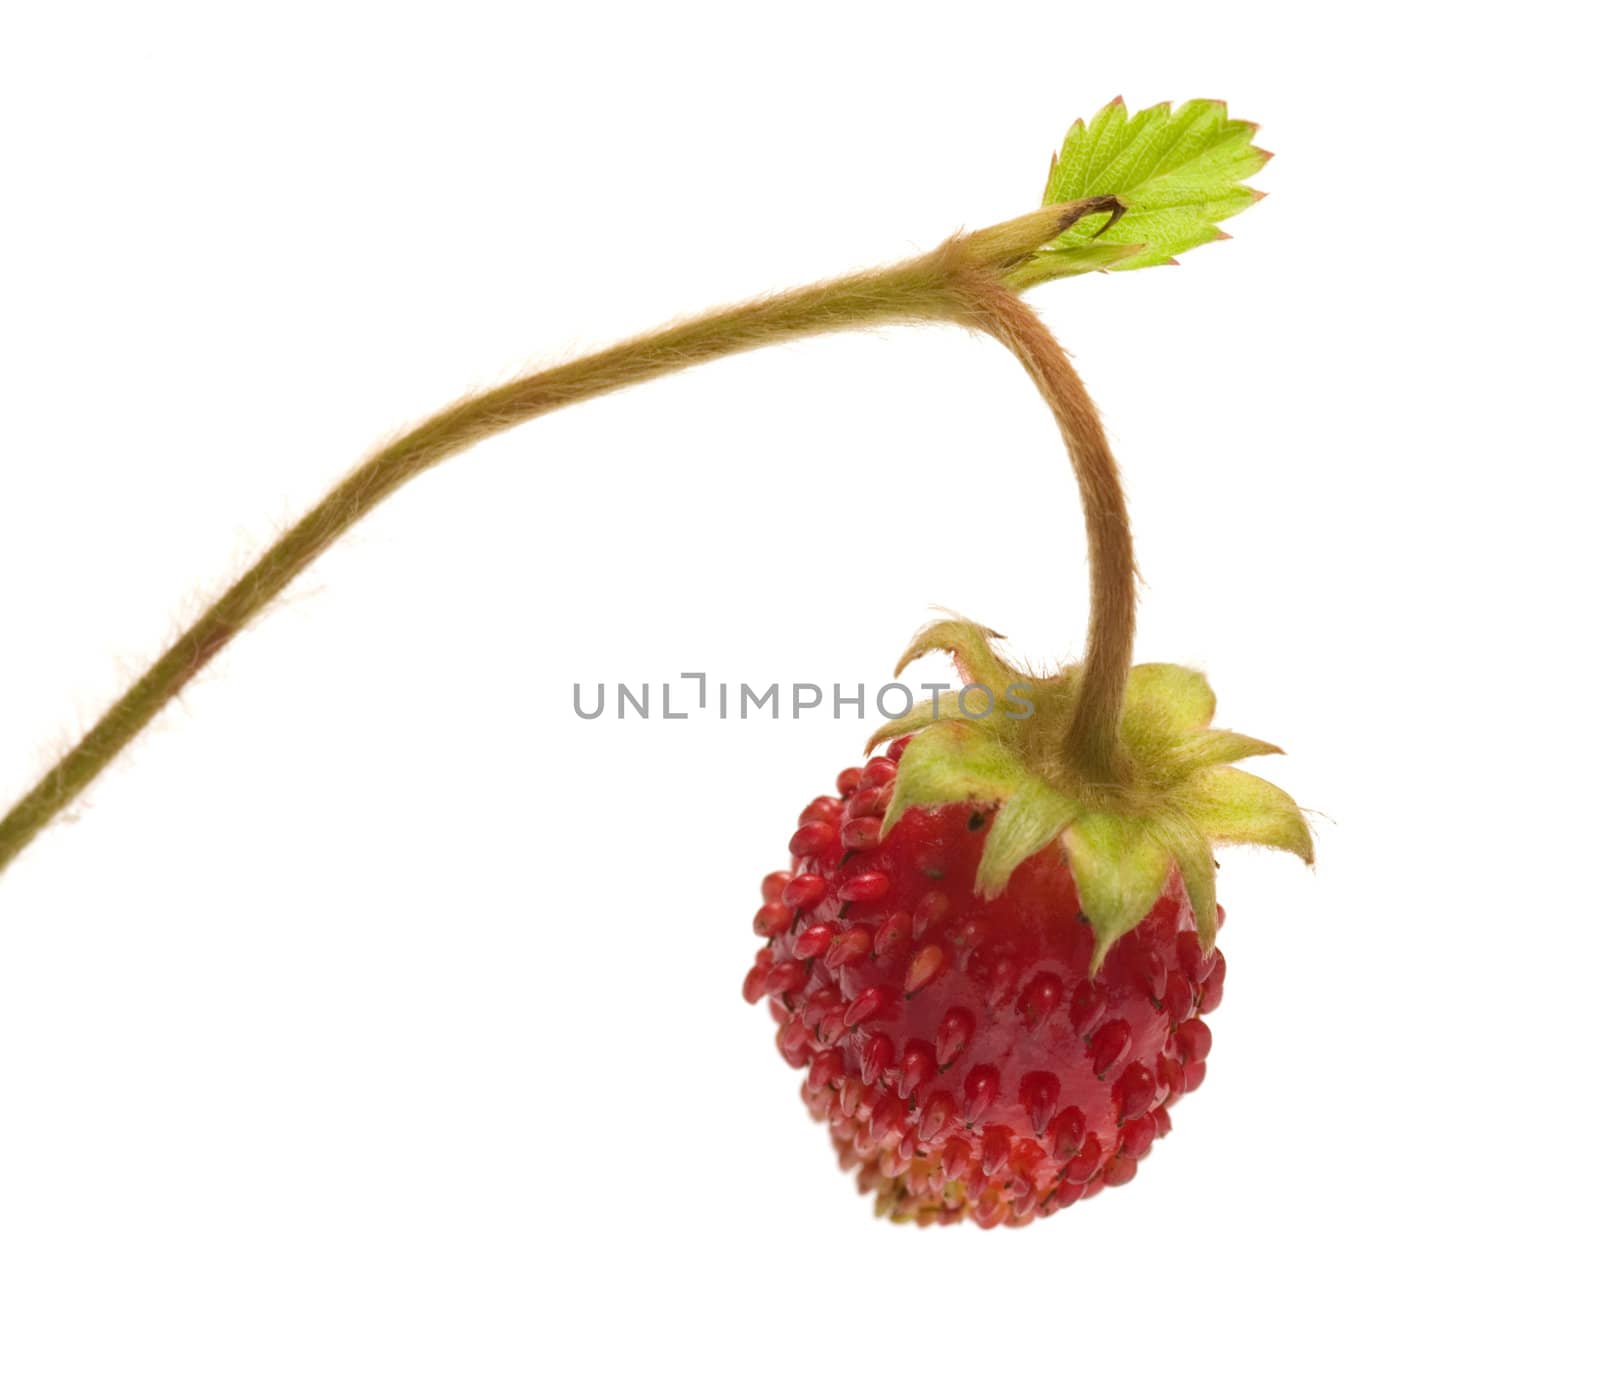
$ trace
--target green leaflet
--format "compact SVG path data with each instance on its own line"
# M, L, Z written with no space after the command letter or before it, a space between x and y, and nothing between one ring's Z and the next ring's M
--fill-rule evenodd
M1027 262L1008 275L1007 279L1012 288L1020 290L1048 281L1112 268L1146 250L1142 244L1096 241L1085 244L1063 248L1052 247L1037 253Z
M1262 195L1241 183L1264 165L1271 155L1251 144L1256 125L1229 118L1224 102L1191 100L1175 108L1165 102L1130 115L1120 97L1100 110L1088 124L1078 120L1068 133L1048 176L1043 201L1046 205L1105 195L1115 195L1128 210L1115 224L1115 238L1129 254L1087 253L1099 265L1092 267L1057 253L1078 253L1095 243L1107 220L1087 217L1054 239L1050 248L1019 268L1010 278L1016 289L1086 269L1128 270L1169 263L1177 254L1227 235L1215 225L1251 206Z

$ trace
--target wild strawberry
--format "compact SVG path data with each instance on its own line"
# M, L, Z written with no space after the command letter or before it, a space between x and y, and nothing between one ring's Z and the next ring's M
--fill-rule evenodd
M1171 1124L1169 1107L1203 1081L1212 1033L1202 1016L1219 1001L1224 959L1212 944L1223 915L1213 899L1212 842L1258 842L1312 855L1306 824L1285 793L1226 764L1275 747L1209 726L1214 698L1200 674L1161 664L1131 669L1121 723L1126 759L1118 786L1086 788L1054 759L1073 716L1075 669L1041 680L1011 670L991 651L989 631L952 619L923 631L904 661L940 647L954 653L963 679L1001 693L1014 683L1035 706L1029 719L946 717L929 707L883 729L889 752L838 776L843 802L826 797L807 806L791 841L792 869L767 876L756 931L769 939L745 983L749 1000L772 999L783 1057L806 1073L801 1095L883 1214L923 1224L973 1219L982 1227L1024 1224L1131 1179Z
M1050 409L1073 462L1087 532L1090 612L1083 662L1042 677L1015 670L993 652L994 632L960 619L941 620L919 634L897 668L938 649L952 653L964 687L888 723L867 745L887 751L838 776L836 793L808 804L790 841L791 869L768 876L754 926L766 942L744 984L749 1000L771 999L784 1058L807 1071L802 1095L881 1212L920 1223L1024 1224L1131 1179L1171 1125L1170 1106L1205 1080L1212 1032L1201 1018L1221 1001L1225 964L1216 949L1215 844L1246 841L1313 856L1308 826L1287 793L1231 765L1277 747L1210 726L1216 700L1201 673L1168 664L1133 665L1136 591L1132 535L1117 466L1094 405L1068 357L1035 314L1009 292L1057 275L1154 265L1217 237L1211 211L1247 208L1259 195L1234 182L1269 158L1249 143L1255 128L1207 102L1128 115L1118 100L1070 131L1047 177L1046 201L1072 200L1073 218L1046 250L1005 261L999 280L985 271L956 277L960 321L985 331L1020 359ZM1176 223L1169 176L1182 168L1185 189L1217 181ZM994 565L1008 552L966 537L959 564ZM933 550L918 538L899 538L903 558Z

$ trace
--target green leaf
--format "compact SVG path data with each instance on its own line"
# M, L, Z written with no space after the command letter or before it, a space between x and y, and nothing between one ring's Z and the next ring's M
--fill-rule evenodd
M1016 790L1036 782L1016 755L975 725L963 722L941 720L915 736L902 754L896 778L894 795L881 825L885 837L908 808L961 802L1000 803Z
M1267 781L1238 769L1219 767L1200 770L1183 787L1184 809L1201 832L1214 843L1256 844L1291 851L1310 864L1314 857L1311 833L1302 812L1286 792Z
M1050 171L1043 200L1046 205L1114 194L1128 210L1114 225L1118 243L1142 245L1134 255L1112 261L1107 268L1120 271L1167 263L1181 252L1225 236L1215 224L1251 206L1261 195L1240 182L1260 169L1271 156L1251 144L1256 125L1228 118L1225 102L1201 100L1185 102L1174 111L1167 102L1130 115L1119 97L1100 111L1086 127L1082 120L1073 125ZM1065 231L1051 245L1064 251L1091 245L1105 228L1105 219L1087 218Z
M1081 905L1092 926L1096 945L1091 971L1097 971L1113 943L1139 923L1161 895L1173 865L1173 857L1143 820L1098 812L1079 819L1066 829L1064 838Z
M1029 783L1012 792L1001 807L989 829L975 879L976 889L984 899L993 899L1002 893L1011 875L1020 864L1055 840L1071 822L1083 814L1082 805L1037 779L1030 779Z

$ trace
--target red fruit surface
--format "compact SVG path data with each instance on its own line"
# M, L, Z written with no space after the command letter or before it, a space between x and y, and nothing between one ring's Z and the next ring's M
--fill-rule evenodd
M985 902L972 889L992 811L974 803L910 810L881 841L876 824L891 793L899 747L839 776L836 786L848 801L821 797L806 807L791 842L792 868L766 876L755 930L766 939L744 984L747 1000L770 999L782 1057L805 1074L801 1097L830 1130L843 1167L857 1170L861 1190L877 1193L879 1213L925 1225L972 1219L983 1227L1024 1224L1130 1180L1171 1126L1171 1104L1203 1080L1212 1031L1198 1016L1220 1001L1224 966L1220 952L1202 953L1186 896L1177 877L1138 927L1115 943L1098 973L1088 976L1094 942L1065 859L1053 846L1022 863L999 898Z

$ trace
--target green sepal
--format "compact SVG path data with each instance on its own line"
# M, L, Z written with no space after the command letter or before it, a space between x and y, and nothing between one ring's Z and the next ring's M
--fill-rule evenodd
M1113 944L1142 920L1160 896L1173 869L1173 857L1144 819L1111 813L1089 813L1066 827L1063 840L1082 908L1093 930L1096 945L1090 971L1097 971Z
M884 837L909 808L968 802L984 804L1000 802L1035 780L1016 754L969 722L941 720L914 738L904 751L899 764L893 797L881 823Z
M956 706L954 694L941 694L948 698L941 704L938 699L917 703L905 715L890 720L878 728L866 742L865 751L869 753L878 746L893 741L903 735L911 734L932 724L935 720L947 718L948 708Z
M952 655L963 680L989 688L998 702L1004 695L1006 686L1024 677L995 653L990 640L1004 638L995 631L967 620L954 617L934 622L920 630L895 667L894 676L899 677L911 662L932 652L945 651ZM952 711L956 703L953 693L949 700Z
M1234 731L1203 729L1189 734L1172 746L1168 754L1169 768L1180 777L1186 778L1200 770L1211 766L1231 764L1241 759L1269 754L1283 754L1281 747Z
M994 808L974 888L986 899L999 897L1020 864L1056 844L1072 870L1083 910L1094 930L1096 968L1116 941L1143 920L1178 871L1202 941L1209 949L1217 930L1214 844L1250 843L1291 850L1309 862L1313 854L1310 830L1294 801L1281 788L1231 767L1233 760L1281 752L1275 744L1210 726L1217 700L1203 673L1180 665L1155 663L1134 666L1127 681L1120 732L1126 772L1113 784L1079 778L1068 755L1068 736L1079 693L1079 669L1026 677L993 652L994 631L963 619L950 617L919 632L901 666L935 650L951 651L964 678L998 690L1014 681L1027 686L1032 714L1024 718L964 718L949 699L923 703L879 730L868 747L909 734L883 830L885 835L910 808L972 803Z
M1175 838L1172 844L1174 855L1196 923L1196 930L1202 946L1208 953L1214 944L1218 928L1218 919L1215 884L1216 864L1210 847L1202 835L1196 834Z
M1002 893L1011 875L1020 864L1057 839L1084 811L1082 804L1056 790L1042 780L1030 776L1028 782L1013 792L1001 806L989 829L975 879L975 888L984 899L993 899Z
M1300 809L1286 792L1265 780L1241 770L1225 767L1201 769L1189 780L1185 789L1185 810L1203 834L1213 843L1263 845L1293 852L1309 865L1315 858L1309 827Z
M1207 726L1214 716L1216 697L1205 676L1197 670L1168 663L1135 664L1130 670L1126 690L1122 723L1124 736L1146 733L1163 738Z

